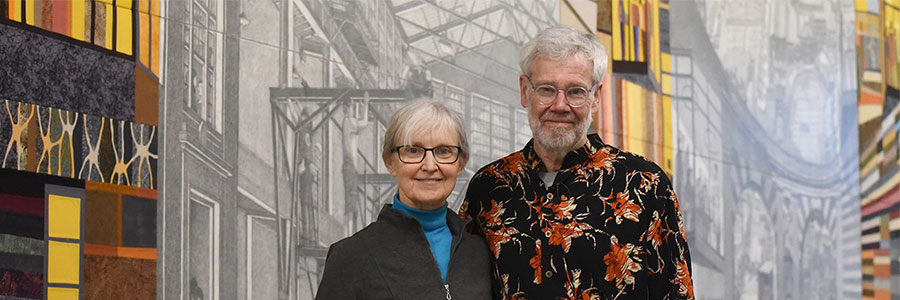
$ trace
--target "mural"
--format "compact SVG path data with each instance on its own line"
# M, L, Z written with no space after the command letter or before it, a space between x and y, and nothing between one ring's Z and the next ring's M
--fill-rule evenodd
M156 297L157 257L157 147L160 32L160 2L154 1L119 2L83 1L0 1L0 64L0 170L0 297L22 299L136 298L151 299Z
M696 1L669 1L669 38L670 56L668 69L671 76L675 167L674 178L682 205L692 253L697 295L704 299L859 299L861 289L858 185L855 122L856 82L853 78L853 6L845 1Z
M853 77L852 3L804 1L691 1L613 0L600 2L597 36L612 49L611 95L601 108L600 131L605 140L658 162L673 178L680 198L692 254L695 291L698 299L724 299L859 298L862 289L860 257L857 161L855 122L856 81Z
M458 208L469 177L481 166L523 146L531 138L525 111L519 106L518 52L523 43L543 28L561 23L596 35L610 52L611 74L604 80L602 105L593 128L606 142L653 159L675 180L692 254L697 299L877 299L896 296L900 187L898 38L898 3L894 0L819 1L609 0L374 1L274 0L86 0L56 1L0 0L0 163L0 297L34 298L313 299L328 246L367 225L397 189L378 152L388 118L400 105L422 96L440 99L464 115L473 155L448 202Z
M900 31L900 19L897 1L856 1L856 15L857 79L859 84L858 117L860 186L863 282L863 299L876 299L896 297L900 294L900 284L897 279L900 273L900 198L900 149L897 142L900 129L900 90L898 51L898 35Z
M168 3L162 115L166 125L160 130L164 233L160 291L165 298L214 297L311 299L316 291L328 245L367 225L396 190L395 182L383 166L378 151L388 118L404 102L421 97L440 98L465 115L473 156L449 202L458 208L468 178L478 167L524 145L529 137L525 111L518 106L517 49L540 29L557 22L558 6L554 2L450 1L255 1L179 1Z

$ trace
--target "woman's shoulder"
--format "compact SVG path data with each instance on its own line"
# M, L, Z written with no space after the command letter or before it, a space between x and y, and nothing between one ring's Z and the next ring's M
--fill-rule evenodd
M377 226L372 226L376 223L372 223L355 233L350 236L344 238L335 242L331 245L332 251L339 250L349 250L354 251L361 247L365 247L365 240L377 235Z

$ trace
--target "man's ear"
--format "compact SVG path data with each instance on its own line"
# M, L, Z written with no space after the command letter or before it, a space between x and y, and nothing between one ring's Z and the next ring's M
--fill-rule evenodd
M524 74L520 74L519 80L520 86L520 97L521 105L526 108L528 107L528 101L526 93L528 88L528 83L527 78Z
M593 99L591 107L591 112L592 114L596 114L599 112L599 108L601 104L601 97L603 94L600 90L606 86L601 83L598 83L598 86L594 92Z

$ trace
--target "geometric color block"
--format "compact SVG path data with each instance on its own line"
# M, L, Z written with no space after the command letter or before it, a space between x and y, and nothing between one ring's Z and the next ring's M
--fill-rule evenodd
M0 284L0 298L13 297L24 299L42 299L44 290L43 281L43 273L39 272L32 272L6 269L0 268L0 278L4 284Z
M82 287L82 293L86 299L156 299L156 261L118 257L84 255L84 283Z
M153 74L143 67L136 66L135 75L134 121L138 123L155 126L158 126L159 114L159 84L157 79L155 79Z
M59 242L51 240L48 243L48 283L79 284L80 272L80 265L81 261L80 256L80 244L74 243Z
M31 255L44 256L44 245L45 243L43 239L36 239L23 237L14 235L0 234L0 253L7 253Z
M93 256L97 257L101 256L114 257L127 258L145 260L157 260L157 248L129 247L119 247L86 243L84 245L83 252L84 256Z
M38 273L43 273L45 260L43 254L38 255L20 254L16 253L0 252L0 269L4 269ZM40 250L44 250L42 246Z
M85 195L84 230L84 239L86 243L116 246L120 244L121 228L121 205L119 195L111 192L93 190L87 187L94 184L90 182L86 184Z
M0 58L0 98L85 114L90 114L115 119L132 121L134 114L134 80L135 62L131 60L81 46L10 25L0 24L0 49L4 50Z
M36 216L43 216L44 212L44 203L43 199L23 196L0 193L0 211L3 211Z
M0 211L0 234L9 234L36 239L44 240L44 218L40 216L34 216Z
M80 222L81 216L81 199L77 198L55 195L52 194L48 196L48 235L55 238L80 239L81 226Z
M6 194L23 196L33 198L41 199L41 203L46 199L45 190L47 184L83 189L85 185L85 181L76 179L30 172L10 169L0 169L0 194Z
M133 18L131 7L131 1L118 1L116 4L116 19L117 23L116 34L116 50L121 53L132 56L133 52L132 46L133 28L132 22Z
M82 41L86 40L85 39L85 0L70 0L71 5L70 36L75 39Z
M138 25L139 23L138 36L139 41L138 50L140 64L148 68L150 64L149 38L150 22L149 8L150 6L148 0L138 0Z
M47 294L47 300L79 300L79 290L74 288L50 287L48 287Z
M156 200L124 195L122 197L122 246L127 247L135 247L156 248L156 210L157 202Z

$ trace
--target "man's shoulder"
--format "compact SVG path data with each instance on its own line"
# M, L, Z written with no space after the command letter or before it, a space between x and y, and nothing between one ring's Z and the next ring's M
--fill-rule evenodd
M524 171L529 164L522 151L516 151L483 166L476 173L476 175L487 173L492 174L497 174L521 172Z
M639 154L626 151L610 145L604 145L597 151L602 151L608 153L612 156L616 157L616 161L618 166L628 172L634 171L641 172L664 173L662 168L654 162Z

